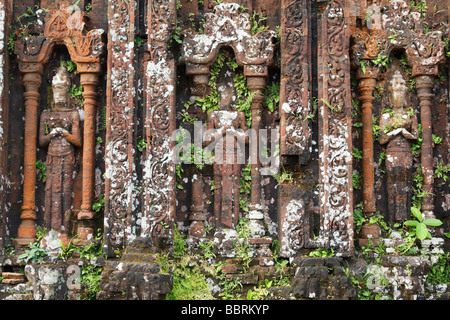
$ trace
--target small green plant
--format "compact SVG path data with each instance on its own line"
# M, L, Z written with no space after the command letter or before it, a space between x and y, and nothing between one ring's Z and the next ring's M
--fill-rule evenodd
M140 36L136 36L134 40L134 42L138 47L142 45L143 45L144 41Z
M43 263L44 261L44 256L45 258L48 254L44 249L40 248L40 246L39 242L33 242L35 243L30 244L28 248L29 249L26 249L24 253L18 256L18 260L20 261L21 260L25 262L26 263L37 263L35 262Z
M420 123L418 125L418 139L412 142L411 148L413 155L414 156L416 157L420 154L421 150L421 146L423 141L422 134L422 127Z
M386 159L387 155L386 151L384 150L380 153L378 163L380 166L385 159Z
M175 258L177 258L186 255L187 246L186 241L186 236L182 236L175 224L174 229L174 252L173 254Z
M43 8L41 9L39 5L34 5L34 7L30 6L26 6L26 11L17 18L10 27L10 33L8 38L7 47L9 53L12 57L14 54L14 48L16 40L21 37L30 36L29 29L32 25L36 24L36 19L32 19L38 16L37 15L36 12L40 9L47 13L50 9ZM24 22L23 20L24 19L28 22Z
M84 265L81 269L81 282L83 285L84 290L83 291L83 295L85 300L92 300L96 297L96 293L100 291L100 281L102 269L99 265L93 265L87 264L89 265Z
M222 292L218 295L224 300L240 300L242 299L239 294L243 287L242 280L239 278L233 278L231 279L226 279L222 280L219 284L221 286L222 290Z
M278 172L272 176L277 180L278 184L285 183L291 183L294 181L293 174L294 173L289 173L284 170L284 168L280 171L282 172Z
M251 128L251 121L252 117L251 104L253 99L254 93L250 92L247 86L247 78L243 75L236 75L233 80L238 99L236 103L236 109L244 113L247 121L247 126Z
M137 148L141 153L146 148L148 144L146 140L142 138L137 141Z
M353 147L353 151L352 155L353 157L358 159L362 159L363 155L363 151L357 148L358 147Z
M106 130L107 126L107 108L105 105L101 111L99 125L99 129L102 130Z
M329 102L322 98L321 99L321 100L331 111L336 112L340 112L343 106L343 104L341 103L337 104L339 105L332 106Z
M196 118L192 118L189 113L188 111L189 107L194 103L192 102L187 102L184 104L184 108L181 113L182 121L185 122L189 123L193 123L199 119Z
M37 177L38 181L46 182L46 168L45 164L38 160L39 161L36 161L35 165L37 169Z
M377 121L376 117L372 116L372 124L373 136L373 140L376 141L379 139L380 135L381 128Z
M178 18L176 21L176 25L171 39L168 41L167 45L167 49L170 49L174 43L181 44L182 44L183 40L181 38L182 32L182 28L180 25L180 21Z
M273 112L274 110L278 105L280 98L279 93L280 87L278 83L271 83L273 84L269 85L264 89L263 94L265 96L265 100L264 104L269 110L269 111Z
M67 60L69 61L61 61L61 66L65 67L68 72L71 73L77 74L77 65L71 60Z
M412 215L417 219L415 220L408 220L403 223L410 228L410 234L415 236L421 241L427 238L431 238L431 235L427 227L428 226L436 227L442 225L442 221L433 218L423 219L422 213L419 209L415 207L411 207L411 211Z
M83 106L83 98L82 96L83 88L81 85L78 87L77 88L76 84L73 84L69 91L70 96L74 99L77 100L80 106Z
M427 276L427 283L438 284L450 284L450 252L447 252L441 255L440 254L438 261L430 266L430 271Z
M247 293L246 300L263 300L268 297L270 293L267 289L273 286L273 281L269 281L268 279L264 279L264 283L263 284L260 280L258 287L256 287L252 290L253 289L248 290Z
M248 241L251 235L251 231L249 225L249 220L246 218L240 218L236 227L236 230L238 234L238 241L235 242L235 248L237 257L242 258L242 263L244 270L248 270L250 263L252 259L250 255Z
M385 56L380 53L378 53L377 57L371 61L376 65L381 66L381 72L382 72L388 68L390 61L391 63L391 59L389 56Z
M102 208L103 208L105 204L105 200L104 195L100 194L97 198L97 199L92 205L92 210L96 212L100 212Z
M364 74L366 74L366 61L364 60L360 60L360 64L361 70L363 73Z
M315 117L318 107L318 98L316 97L312 97L311 99L312 107L312 111L307 116L306 114L305 120L309 120L307 119L313 120Z
M355 171L352 174L353 189L355 189L356 190L361 188L363 181L362 175L359 172Z
M199 245L202 250L202 253L205 258L215 258L216 256L213 251L214 247L214 241L210 240L212 241L201 242Z
M353 216L355 232L357 234L359 234L361 229L363 225L367 220L364 216L363 210L364 206L362 202L356 205L355 206L353 212Z
M83 290L83 300L90 300L95 299L96 295L100 290L100 281L102 270L103 268L98 263L98 257L103 256L102 240L103 236L100 229L98 229L93 239L93 241L86 245L76 248L76 252L79 252L80 258L84 260L84 262L81 268L81 282Z
M440 145L442 143L443 139L442 137L437 136L434 134L432 134L432 142L436 145Z
M173 288L171 292L168 296L168 300L209 300L213 299L205 276L202 272L202 267L195 259L195 258L189 255L184 255L178 263L176 263L173 269Z
M427 0L423 0L416 2L418 1L412 0L410 2L411 7L415 10L420 13L424 16L426 15L428 7L426 1Z
M61 242L61 251L59 255L58 253L58 257L65 261L66 261L76 252L78 252L78 248L72 244L72 238L67 245L66 247L62 241Z
M268 29L269 27L263 24L263 22L268 18L261 15L259 15L255 12L254 12L252 17L251 26L251 34L253 35L257 33Z
M220 98L219 94L217 90L217 78L219 74L223 67L224 63L226 59L224 51L220 50L217 55L217 57L214 63L211 67L211 73L210 78L208 84L210 88L210 93L204 97L197 97L195 101L197 105L201 108L203 112L207 112L208 113L219 108L219 104Z
M322 248L318 248L305 255L307 257L333 257L335 254L334 249L330 248L331 249Z
M442 178L444 182L447 182L448 178L449 178L447 174L448 173L450 172L450 164L448 164L444 166L443 164L443 160L441 159L436 168L434 172L434 177L437 178Z
M47 233L47 228L42 226L38 226L36 230L36 241L41 241L41 240Z

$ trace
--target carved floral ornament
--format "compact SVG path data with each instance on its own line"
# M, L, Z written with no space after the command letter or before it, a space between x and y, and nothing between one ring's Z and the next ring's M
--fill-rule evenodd
M212 64L219 49L224 46L228 46L233 48L238 65L243 66L249 66L256 73L262 72L264 68L258 70L257 66L270 64L273 58L274 48L273 40L276 36L276 32L269 30L262 31L252 35L250 17L248 13L241 12L240 5L235 3L223 3L215 6L213 13L207 13L205 16L204 33L201 34L192 30L186 30L182 49L184 58L187 64Z
M75 63L98 63L105 47L102 38L105 30L97 29L87 31L85 27L85 13L81 11L78 6L71 5L65 1L61 1L58 9L49 10L44 18L45 22L44 32L44 36L27 36L19 38L16 42L15 47L15 52L20 62L26 62L45 63L49 57L52 49L55 44L64 44L68 50L71 58Z
M413 74L416 68L429 70L424 73L431 74L437 74L437 65L445 62L445 44L442 40L442 32L438 31L424 32L421 20L422 15L418 12L413 12L408 4L403 0L393 0L387 4L384 14L380 16L381 24L369 31L359 30L352 35L353 42L352 51L352 62L354 66L358 67L360 61L365 60L368 66L375 67L373 60L381 56L388 57L393 49L400 49L405 51L409 65L413 67Z

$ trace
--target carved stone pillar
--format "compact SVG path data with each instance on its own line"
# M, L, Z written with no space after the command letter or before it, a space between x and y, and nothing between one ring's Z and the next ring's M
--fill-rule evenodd
M421 74L415 74L416 78L415 79L419 102L422 130L421 161L423 180L423 189L426 193L426 195L423 199L422 206L422 212L425 218L435 218L434 212L434 197L433 193L434 191L433 184L434 186L433 155L432 128L432 100L434 96L432 92L434 84L434 76Z
M192 198L189 219L190 223L189 228L189 238L196 243L202 240L205 236L205 222L207 218L203 203L203 179L200 171L195 168L192 178ZM209 80L209 66L205 65L192 65L187 67L186 72L187 75L192 75L193 87L191 88L191 92L194 99L204 97L206 93ZM201 141L203 137L194 137L194 154L197 150L197 148L203 148L202 144L196 145L196 139L200 138ZM194 133L199 134L198 129L194 128Z
M251 134L256 136L250 136L250 145L251 177L250 207L248 212L249 226L253 237L258 238L265 235L264 222L264 208L262 203L261 184L261 165L259 153L260 153L259 147L261 142L258 135L262 125L262 117L261 119L264 97L261 92L265 87L266 79L263 75L255 76L251 74L247 78L247 84L249 91L253 94L253 98L251 106L252 115ZM244 68L244 76L246 72Z
M91 64L79 64L77 69L80 74L80 83L83 88L84 120L83 143L83 159L82 182L82 199L81 210L78 214L78 220L81 220L78 226L78 238L82 240L87 240L89 235L93 235L93 229L91 223L94 216L92 209L92 204L94 196L94 182L95 160L95 146L97 99L97 91L99 83L98 74L100 71L100 63L95 63Z
M281 39L280 43L281 55L280 104L279 112L280 114L280 153L282 156L287 155L298 155L300 164L305 164L310 160L311 140L312 135L311 124L312 120L307 118L311 113L310 71L311 59L311 41L309 33L310 2L298 0L283 0L281 6Z
M31 63L29 64L20 64L19 67L23 75L23 79L25 90L24 94L25 102L25 119L24 142L24 176L22 213L20 217L21 223L18 229L17 238L13 239L16 246L24 246L35 241L36 230L35 221L37 218L36 214L35 195L36 171L36 146L38 127L39 88L40 88L43 68L41 63Z
M15 53L17 56L20 73L21 72L24 85L25 115L24 144L24 172L22 212L20 217L21 223L18 229L17 237L14 239L13 244L18 247L25 246L35 241L36 230L35 221L37 219L36 212L35 195L36 173L36 155L38 127L38 109L40 97L39 90L42 80L43 67L48 59L48 52L51 47L50 42L43 37L29 37L18 39L15 44Z
M374 182L373 150L373 139L372 118L373 114L372 112L373 106L372 101L375 99L373 95L376 83L376 79L378 72L371 70L365 74L358 73L357 77L359 81L359 88L360 94L359 99L362 104L362 115L363 131L362 142L363 152L362 167L364 180L363 185L364 212L369 213L375 213L375 202L373 186Z
M175 141L171 139L172 134L176 128L175 103L176 68L167 48L167 44L171 39L176 19L176 0L164 0L160 1L148 0L148 13L147 20L149 40L147 49L149 54L145 62L146 76L145 96L146 100L145 111L145 138L148 144L144 154L143 183L145 196L143 200L143 214L141 230L141 236L148 240L151 245L162 248L169 245L173 242L173 225L176 207L175 191L176 185L174 153Z
M363 189L363 210L365 218L368 218L374 214L376 210L375 204L374 187L374 171L373 148L373 126L372 119L373 115L372 111L373 107L372 101L375 99L373 94L376 84L376 80L379 72L378 68L367 68L364 74L361 69L358 70L357 75L359 82L358 86L360 94L359 99L361 101L362 117L362 148L363 156L362 161ZM365 223L362 228L362 239L360 239L360 245L367 245L368 240L367 237L370 233L373 239L378 239L380 231L378 225Z
M348 1L331 0L325 11L319 15L318 25L319 43L325 44L318 49L319 73L324 76L320 79L318 92L319 106L319 189L321 223L319 238L310 242L313 246L333 248L338 255L349 256L353 255L353 199L352 176L352 134L350 79L350 66L348 62L349 36L348 20L350 15Z
M433 185L434 181L433 172L433 154L432 131L432 100L434 96L432 91L434 78L438 73L438 64L445 63L445 44L442 40L442 33L439 31L434 31L424 34L420 33L413 36L406 52L408 63L412 68L412 75L415 79L419 102L421 119L422 131L421 159L422 173L424 178L423 189L427 193L423 199L422 206L422 211L424 218L434 218L434 206Z
M107 85L107 92L105 170L105 181L104 252L110 255L126 246L135 237L136 227L133 223L133 211L136 207L136 175L134 162L135 156L135 144L133 146L135 122L134 116L135 108L135 93L134 82L136 70L133 63L135 55L133 48L135 36L135 17L136 3L132 1L108 1L109 28L108 39L108 51L107 68L108 72Z
M359 99L361 103L362 115L362 153L363 151L362 165L363 187L362 186L363 198L363 210L365 218L369 218L376 213L376 205L374 191L373 126L373 106L372 102L375 98L373 94L380 71L380 67L371 61L381 55L388 56L391 49L391 45L386 32L379 30L373 30L370 34L363 31L357 31L352 36L354 43L352 47L352 62L356 69L356 76L358 81ZM380 229L378 225L365 223L362 228L361 234L360 245L364 246L368 244L369 238L373 239L373 244L376 245L380 234Z

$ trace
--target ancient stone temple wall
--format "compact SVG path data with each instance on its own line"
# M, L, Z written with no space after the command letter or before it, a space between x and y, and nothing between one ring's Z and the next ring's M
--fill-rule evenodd
M279 298L361 298L362 278L378 277L369 297L430 298L424 287L439 283L432 264L441 263L447 268L450 227L449 162L449 13L447 4L434 0L241 0L80 0L0 1L0 278L3 285L27 284L35 299L71 299L82 296L101 299L146 299L179 298L179 272L188 270L208 283L210 289L200 297L256 297L255 286L271 278L280 288L269 292ZM94 290L87 285L75 286L69 279L88 274L99 282ZM224 281L239 282L242 292L226 292ZM56 279L54 284L45 283L49 278Z

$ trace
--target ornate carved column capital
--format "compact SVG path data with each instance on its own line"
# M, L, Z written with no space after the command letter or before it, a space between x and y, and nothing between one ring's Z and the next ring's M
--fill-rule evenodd
M406 55L409 65L412 66L412 76L426 75L435 76L438 72L438 65L446 62L445 54L445 44L442 40L442 33L439 31L433 31L426 34L419 33L413 36L410 44L406 49Z
M240 5L236 3L222 3L214 7L214 12L205 14L204 32L201 34L191 30L184 31L184 39L182 47L182 55L187 65L192 64L212 64L219 49L224 46L228 46L233 49L238 65L245 67L249 73L266 73L266 66L272 62L274 51L273 39L277 36L275 32L270 30L261 31L253 35L251 33L251 28L250 17L248 13L242 11Z
M388 36L388 32L383 30L374 30L370 33L362 30L359 30L352 34L352 38L353 44L352 46L353 62L358 62L362 60L372 60L377 58L380 54L385 56L389 55L390 51L392 48Z

